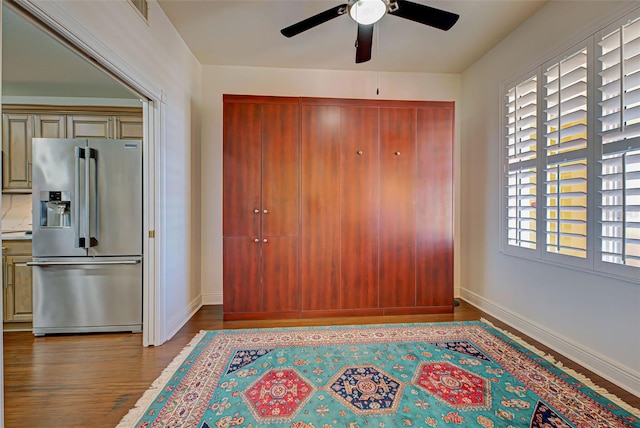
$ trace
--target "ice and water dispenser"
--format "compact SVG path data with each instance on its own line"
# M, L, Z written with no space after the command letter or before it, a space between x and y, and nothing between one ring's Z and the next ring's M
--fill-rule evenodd
M42 191L40 194L40 209L41 213L40 218L40 228L69 228L71 225L71 192L59 191Z

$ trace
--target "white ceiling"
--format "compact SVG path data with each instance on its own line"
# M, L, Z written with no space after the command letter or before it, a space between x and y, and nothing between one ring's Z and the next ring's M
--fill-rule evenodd
M2 96L58 97L72 97L122 99L133 99L138 98L114 79L77 54L10 7L4 2L2 8Z
M343 15L291 38L280 35L280 29L345 2L344 0L159 0L159 4L200 62L209 65L229 65L316 69L335 69L410 72L460 73L494 46L520 24L544 5L547 1L529 0L413 0L418 3L460 14L460 18L450 31L443 31L391 15L384 16L375 28L372 56L372 61L355 65L356 25L348 15Z

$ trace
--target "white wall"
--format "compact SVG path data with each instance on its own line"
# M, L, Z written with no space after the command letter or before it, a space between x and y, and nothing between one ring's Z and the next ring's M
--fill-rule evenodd
M374 99L448 101L455 101L457 106L460 100L460 76L448 74L422 74L308 70L219 66L203 66L202 154L202 288L204 304L222 304L222 110L222 94L266 95ZM456 117L456 136L460 123ZM460 224L456 219L455 223L456 231ZM376 88L380 88L380 94L376 96ZM454 156L458 158L457 149ZM456 161L456 175L458 170Z
M640 394L640 285L611 278L508 256L499 252L501 204L500 197L501 174L499 157L503 154L500 132L501 99L500 82L531 69L536 59L539 64L558 48L567 48L554 40L576 40L577 35L586 36L594 32L596 22L611 14L619 16L621 7L627 9L631 2L595 1L552 1L462 74L461 140L461 210L462 214L461 295L484 309L635 393Z
M163 321L161 339L169 339L201 305L199 221L199 166L198 162L200 129L199 117L201 86L201 67L156 2L149 1L149 19L146 23L127 1L85 1L39 0L32 3L74 34L82 36L82 41L108 61L138 77L144 86L157 90L163 101L160 143L161 161L159 169L161 196L156 236L160 241L161 270L159 274L162 307L158 315Z

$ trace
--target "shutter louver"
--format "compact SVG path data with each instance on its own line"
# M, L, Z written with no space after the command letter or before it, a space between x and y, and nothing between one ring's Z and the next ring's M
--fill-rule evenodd
M600 41L599 74L601 81L599 86L600 126L600 134L602 139L601 186L600 252L602 261L615 264L640 267L640 18L625 24L603 36Z
M507 199L507 245L530 249L536 249L536 190L537 170L536 165L537 151L537 77L535 76L507 90L506 98L506 137L507 163L506 167Z

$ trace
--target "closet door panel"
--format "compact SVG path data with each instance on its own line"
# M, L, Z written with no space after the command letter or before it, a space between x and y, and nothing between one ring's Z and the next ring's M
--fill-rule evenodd
M421 109L417 112L419 116L418 139L418 180L419 186L417 190L417 305L422 306L444 306L453 305L453 271L454 267L453 252L453 126L453 109Z
M297 311L299 307L298 274L298 237L281 236L264 238L262 244L262 277L263 299L263 311L270 312Z
M378 109L365 107L343 107L341 124L340 205L341 268L341 285L342 309L378 308L379 303L378 280L378 121Z
M252 237L223 237L223 306L225 312L257 312L262 310L261 262L260 251L260 242L256 243Z
M382 108L380 112L380 201L379 205L380 225L379 229L380 237L379 249L381 262L379 271L380 291L380 307L402 307L415 306L415 235L416 231L415 216L416 162L416 109Z
M302 181L301 274L301 310L322 310L339 308L340 302L339 284L340 266L340 120L341 108L333 106L302 106L301 148L302 160Z
M239 103L224 103L223 132L223 235L228 236L259 236L260 230L261 151L261 108L259 104Z
M262 224L262 236L297 236L299 232L299 170L300 166L299 151L299 105L276 105L265 104L262 108Z

